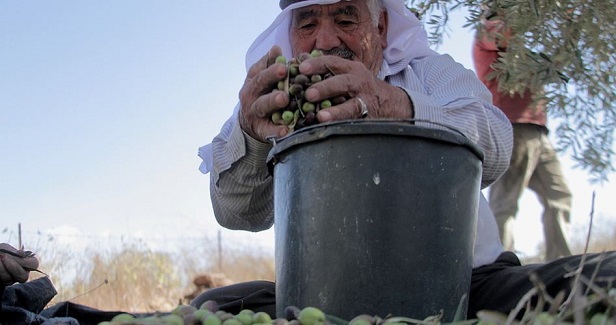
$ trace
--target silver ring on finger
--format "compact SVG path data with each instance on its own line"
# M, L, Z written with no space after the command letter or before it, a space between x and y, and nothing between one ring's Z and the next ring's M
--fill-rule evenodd
M359 97L357 97L358 102L359 101L361 108L361 113L360 117L362 118L366 118L368 116L369 112L369 110L367 104Z

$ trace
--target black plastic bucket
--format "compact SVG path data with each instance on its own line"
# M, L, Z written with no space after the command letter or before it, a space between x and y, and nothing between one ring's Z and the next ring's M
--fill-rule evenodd
M274 181L276 295L278 316L283 317L285 306L318 307L328 314L348 320L360 314L405 316L420 319L444 312L443 321L451 321L461 301L465 318L472 269L473 249L483 155L480 149L457 132L416 126L408 121L361 121L318 125L300 130L277 142L269 153L268 162Z

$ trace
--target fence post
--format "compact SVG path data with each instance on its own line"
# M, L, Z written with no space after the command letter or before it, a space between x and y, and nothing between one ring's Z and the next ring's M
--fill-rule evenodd
M18 249L23 249L22 240L22 234L21 227L21 223L18 223Z
M221 273L222 271L222 254L221 235L221 231L219 228L218 233L218 268Z

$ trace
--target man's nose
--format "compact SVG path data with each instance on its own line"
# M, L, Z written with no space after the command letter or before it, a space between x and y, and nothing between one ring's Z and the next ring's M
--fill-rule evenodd
M316 36L315 42L316 48L325 51L330 50L336 48L340 46L342 42L338 36L336 29L330 24L323 24L318 30Z

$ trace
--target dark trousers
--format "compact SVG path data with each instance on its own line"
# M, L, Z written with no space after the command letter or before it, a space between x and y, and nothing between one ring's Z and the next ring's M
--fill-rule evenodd
M476 313L481 310L489 310L502 312L506 314L513 310L524 295L536 286L530 279L530 274L534 273L545 286L548 294L552 297L556 296L560 290L567 294L571 292L574 276L567 276L579 267L582 255L569 256L546 263L521 265L520 260L513 252L503 252L494 263L473 269L467 318L476 318ZM193 300L190 305L198 307L207 300L213 300L218 302L221 309L235 314L244 309L267 312L272 318L276 318L275 295L275 283L268 281L251 281L208 290ZM587 254L581 275L588 279L595 278L594 284L607 288L610 279L616 281L616 251L612 251L601 254ZM581 284L580 291L587 287ZM414 315L403 315L411 317Z

